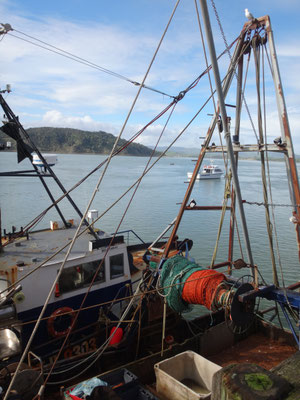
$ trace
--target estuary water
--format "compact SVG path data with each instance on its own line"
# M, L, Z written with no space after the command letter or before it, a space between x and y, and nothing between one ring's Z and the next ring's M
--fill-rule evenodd
M161 233L176 216L187 187L187 172L192 171L194 164L192 158L177 158L163 157L143 179L119 230L133 229L144 241L152 241ZM285 285L300 280L300 271L294 226L290 219L292 213L284 162L272 161L269 165L273 200L275 220L273 230L277 235L279 253ZM18 229L27 224L51 204L48 196L37 177L1 177L0 201L2 217L2 228L10 232L13 225ZM113 158L90 208L98 210L99 216L129 188L143 172L148 159L141 157L119 157ZM220 220L221 211L186 211L179 232L179 239L189 238L193 240L194 244L191 254L200 265L206 266L210 264ZM267 281L272 282L272 276L268 242L266 232L264 206L244 204L254 261ZM107 157L99 155L58 154L58 163L52 168L68 191L70 188ZM243 201L259 203L263 201L260 166L260 162L252 160L240 160L239 165L239 175ZM191 198L199 205L223 205L225 178L196 182ZM132 190L99 220L96 226L111 234L115 231L133 192ZM103 167L72 192L71 196L81 210L85 211L96 184L103 171ZM16 153L0 152L0 172L32 169L28 159L17 165ZM217 262L227 261L227 257L229 212L225 217L219 244ZM243 231L238 223L241 246L236 236L234 259L243 258L247 261L247 256L243 242ZM49 227L49 220L58 220L59 216L53 207L37 226L37 229ZM67 200L63 200L60 207L67 218L80 218ZM45 178L55 198L59 197L62 193L55 182L50 178ZM219 166L224 169L220 159ZM281 272L279 267L279 275L281 281Z

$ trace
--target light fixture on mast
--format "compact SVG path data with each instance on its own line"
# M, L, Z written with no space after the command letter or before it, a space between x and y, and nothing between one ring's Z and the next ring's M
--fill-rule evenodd
M10 84L6 84L6 88L2 90L0 90L0 93L7 93L5 92L10 93L11 91L11 85Z

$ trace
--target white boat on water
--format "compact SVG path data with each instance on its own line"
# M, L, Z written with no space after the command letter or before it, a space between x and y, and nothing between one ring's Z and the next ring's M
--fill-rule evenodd
M57 162L57 155L55 154L44 154L43 156L46 161L50 167L54 166ZM44 167L45 169L45 164L38 154L33 154L33 159L32 163L36 166L42 168Z
M220 179L223 175L223 171L219 166L212 163L208 165L205 165L200 173L198 173L196 178L197 180L208 179ZM188 181L190 181L191 180L193 173L194 172L189 172L187 173Z

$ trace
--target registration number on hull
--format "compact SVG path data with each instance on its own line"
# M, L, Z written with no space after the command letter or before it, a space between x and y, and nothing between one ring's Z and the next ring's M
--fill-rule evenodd
M79 344L73 345L75 346L70 346L67 348L62 352L64 360L72 357L81 355L85 353L93 351L97 349L96 341L96 337L93 337L88 340L85 340ZM54 356L49 357L49 363L52 364L55 360L57 355L52 355Z

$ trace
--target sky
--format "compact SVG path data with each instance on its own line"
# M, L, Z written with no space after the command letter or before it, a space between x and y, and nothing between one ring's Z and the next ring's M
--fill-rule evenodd
M3 90L6 84L11 84L12 92L4 96L25 128L42 126L67 127L95 131L101 130L118 135L128 114L139 88L124 78L141 82L148 68L175 5L175 0L59 0L0 0L0 23L9 23L14 30L0 37L1 64L0 73L0 86ZM256 17L268 14L271 19L292 134L296 153L300 155L300 48L299 44L300 32L299 18L300 4L299 0L251 0L214 0L227 42L230 43L237 38L246 20L244 13L246 7ZM205 59L193 0L181 0L145 83L150 87L171 95L177 95L191 84L205 69ZM188 123L210 94L209 82L206 75L177 105L160 141L160 145L168 145ZM122 137L129 138L148 123L170 103L170 96L143 89L129 118ZM176 146L199 148L201 144L201 137L205 135L214 107L211 101L176 142ZM265 56L266 120L266 132L269 143L280 134L274 89L267 61ZM154 123L138 138L138 142L147 145L155 145L170 114L166 113ZM255 77L250 64L245 97L252 121L256 126L257 114ZM248 113L244 109L241 121L241 143L255 143L256 139ZM224 42L210 0L208 2L217 53L224 51ZM48 44L81 58L80 63L34 45L28 41L44 46ZM226 54L220 59L220 71L223 78L230 57ZM235 84L225 102L235 104ZM228 115L232 117L231 129L233 134L234 127L233 108L227 107ZM120 74L122 78L102 72L98 67ZM221 140L216 132L214 140L218 145ZM96 68L85 65L83 60L93 63Z

